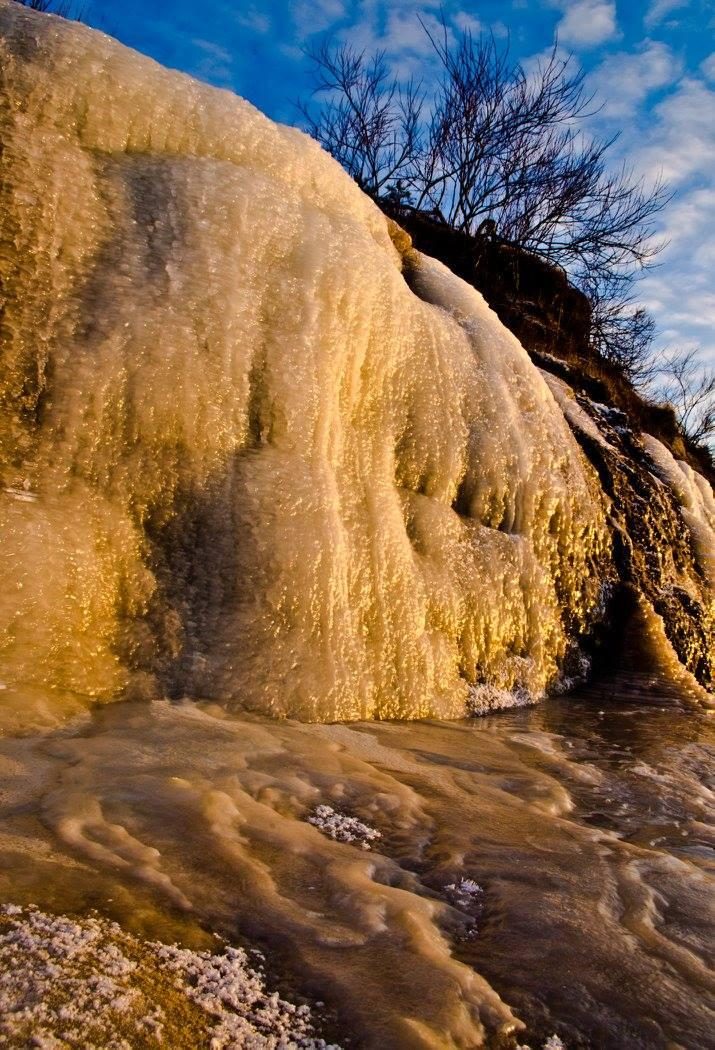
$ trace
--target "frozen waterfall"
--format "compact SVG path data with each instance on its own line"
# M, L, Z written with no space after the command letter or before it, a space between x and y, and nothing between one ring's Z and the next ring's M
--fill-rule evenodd
M79 24L44 18L0 0L2 158L0 442L0 653L5 706L21 720L44 720L116 696L193 695L260 712L316 720L462 715L469 698L537 697L558 680L567 658L598 613L611 573L606 499L556 400L521 346L472 288L396 236L379 210L314 142L296 130L276 125L239 98L169 71Z

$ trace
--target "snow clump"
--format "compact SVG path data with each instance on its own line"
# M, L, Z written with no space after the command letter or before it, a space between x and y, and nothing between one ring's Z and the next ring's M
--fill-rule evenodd
M551 1035L543 1045L542 1050L566 1050L565 1044L562 1041L556 1034ZM525 1045L518 1045L516 1050L532 1050L528 1045L524 1044Z
M475 881L469 878L460 878L458 882L449 884L444 887L444 891L450 903L457 907L468 908L481 907L483 902L484 892L483 888Z
M382 837L379 831L355 818L335 810L330 805L321 804L306 820L334 840L339 842L359 844L363 850L370 850L371 844Z

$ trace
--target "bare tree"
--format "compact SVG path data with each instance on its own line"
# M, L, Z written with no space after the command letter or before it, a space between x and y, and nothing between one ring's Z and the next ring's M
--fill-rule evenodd
M705 445L711 444L715 438L715 368L704 365L700 351L697 347L686 350L667 351L661 356L658 367L660 381L656 387L656 392L659 398L672 406L683 432L696 444Z
M326 96L324 103L316 111L307 103L298 104L308 131L335 157L366 192L377 196L386 191L389 183L396 184L411 166L419 150L418 140L423 101L419 87L411 82L403 85L390 76L384 53L380 52L370 56L345 44L332 48L325 42L310 53L316 73L316 92Z
M475 40L467 30L454 36L443 18L439 34L422 26L433 47L439 70L436 89L427 102L421 87L390 76L384 53L371 56L342 45L324 44L312 53L317 93L324 98L323 106L302 106L307 128L373 196L427 212L459 231L474 234L487 224L501 239L537 253L564 268L571 280L588 294L594 308L594 345L606 356L621 363L635 377L644 364L653 322L632 307L630 290L638 274L649 265L662 246L654 240L654 220L670 198L660 180L649 186L624 166L613 169L607 160L615 139L598 140L588 135L584 121L596 111L580 71L555 48L532 72L510 60L508 48L486 35Z
M444 21L439 39L428 33L444 73L427 135L427 147L417 162L416 205L440 209L449 225L470 233L486 220L493 222L501 237L561 265L591 299L594 316L592 342L601 353L620 364L633 379L643 379L654 325L644 311L631 308L630 289L634 279L662 247L653 240L653 219L669 198L660 182L648 187L624 167L611 171L606 158L614 140L590 139L579 125L593 112L593 97L585 92L582 71L574 70L571 58L560 59L556 47L530 76L519 64L510 64L506 47L500 50L492 36L475 42L467 31L452 45Z

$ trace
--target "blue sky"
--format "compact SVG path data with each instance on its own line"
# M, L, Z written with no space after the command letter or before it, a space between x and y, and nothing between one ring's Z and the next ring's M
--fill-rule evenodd
M622 133L614 151L614 162L625 156L638 172L652 178L661 171L676 195L661 219L662 234L670 241L657 266L639 285L639 298L657 316L660 343L671 346L699 345L715 365L715 0L446 0L442 6L452 25L493 31L499 37L509 38L513 56L527 62L551 47L556 33L563 51L572 51L588 74L588 84L604 104L593 126L599 134ZM429 76L430 50L417 20L418 13L428 23L439 15L440 3L429 0L202 0L125 0L119 5L103 0L91 0L86 20L161 62L237 92L277 120L295 121L294 102L310 84L303 48L320 34L330 34L360 46L384 48L397 71Z

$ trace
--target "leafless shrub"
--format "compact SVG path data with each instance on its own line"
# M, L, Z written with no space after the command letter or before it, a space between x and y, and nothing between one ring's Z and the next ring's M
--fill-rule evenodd
M655 390L658 397L674 409L679 425L693 443L704 446L711 445L715 439L715 369L704 364L701 352L697 347L686 350L674 350L663 353L658 362Z
M652 348L656 326L654 318L646 309L636 304L632 294L632 283L624 283L618 275L614 281L610 281L607 275L586 275L580 283L592 303L590 343L603 357L617 365L635 386L643 388L649 386L659 373L660 363Z

